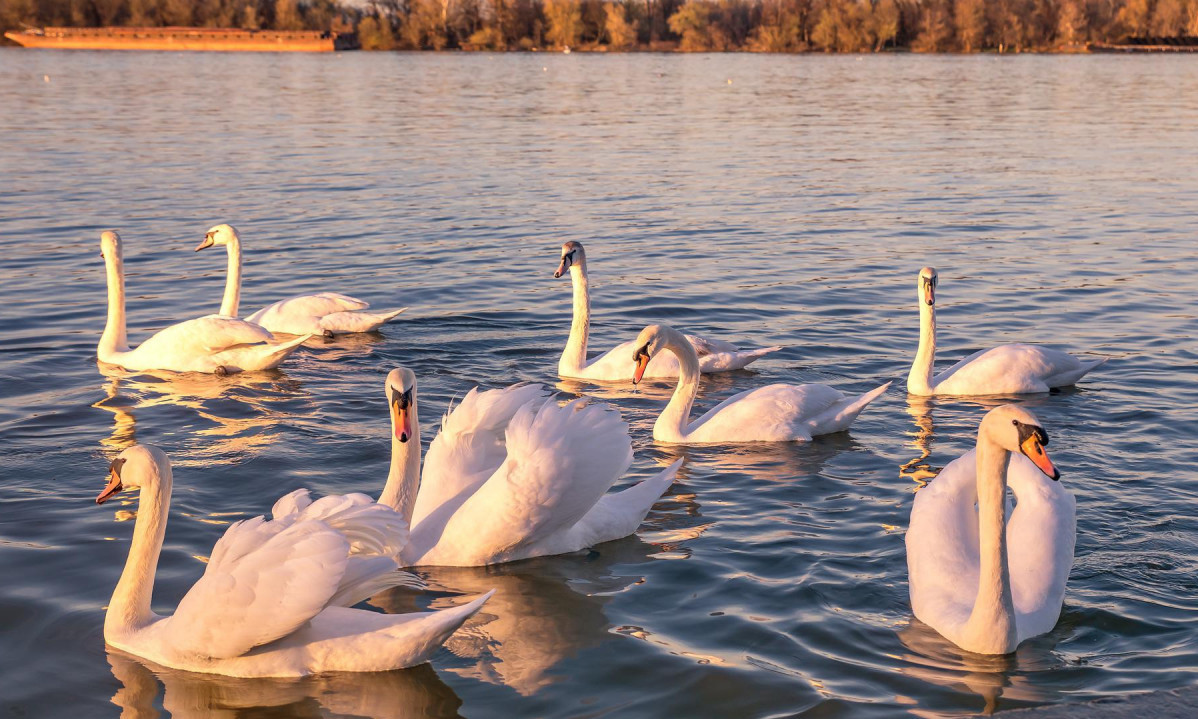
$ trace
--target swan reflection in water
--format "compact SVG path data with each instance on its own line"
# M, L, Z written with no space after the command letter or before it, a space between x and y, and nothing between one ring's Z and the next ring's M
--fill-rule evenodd
M163 715L156 707L161 690L161 705L167 714L177 719L239 717L255 712L246 710L267 710L270 716L303 717L369 717L373 719L404 719L457 717L462 702L453 690L443 682L431 665L425 664L409 669L370 673L332 673L303 678L249 679L187 672L166 668L109 647L107 653L112 672L120 686L110 701L120 708L122 719L156 719Z
M898 638L909 652L898 656L905 663L896 668L900 673L962 693L976 695L981 699L982 707L969 706L960 715L992 714L998 709L1001 698L1005 709L1049 703L1060 694L1061 687L1039 686L1035 680L1039 673L1059 669L1065 660L1053 651L1060 638L1059 629L1024 642L1011 655L979 655L960 649L921 621L912 616L910 623L898 632ZM913 709L911 713L921 716L934 717L947 716L945 711L925 712Z
M915 432L905 432L906 436L911 437L911 446L919 452L918 456L900 465L899 476L913 480L921 488L933 479L944 468L931 465L929 461L934 441L934 425L932 413L933 403L931 398L909 395L907 413L911 416L915 426Z
M567 676L553 673L555 666L588 648L623 639L612 632L613 626L604 609L614 594L644 590L645 575L637 566L652 561L680 558L676 542L648 543L634 535L581 552L484 567L421 567L414 570L428 583L427 592L444 594L430 603L432 608L450 607L454 598L484 588L497 590L486 606L444 644L459 660L438 665L441 670L490 684L503 685L526 697ZM371 598L369 603L391 613L420 611L427 595L398 587ZM670 533L672 524L688 522L688 512L673 515L654 509L640 531L659 538ZM686 501L670 494L656 506ZM683 531L675 538L681 541L690 537Z
M110 436L100 441L107 448L117 452L137 443L135 412L143 415L156 410L186 410L194 413L197 426L185 421L185 431L180 433L188 451L178 453L177 466L204 466L225 461L231 457L243 457L275 441L282 420L303 414L311 403L298 381L277 372L249 372L220 377L195 373L143 372L135 373L101 365L101 370L108 380L101 386L105 396L91 406L113 413L114 423Z

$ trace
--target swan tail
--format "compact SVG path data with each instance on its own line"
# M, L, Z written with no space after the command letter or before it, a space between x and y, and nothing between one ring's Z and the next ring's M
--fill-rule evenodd
M700 357L700 371L706 373L728 371L741 369L767 355L782 350L782 345L755 349L715 353Z
M389 320L404 312L407 308L379 313L360 311L345 311L330 313L319 318L319 325L322 331L334 334L345 334L370 332L376 330Z
M658 474L619 492L605 494L578 524L583 531L583 547L622 538L633 534L643 521L655 503L663 496L674 481L684 459L678 459Z
M875 389L855 397L851 397L836 403L810 420L808 424L811 436L833 433L846 430L865 407L882 394L891 386L892 382L888 382Z
M396 667L410 667L427 661L443 645L445 641L467 621L481 610L483 606L495 593L494 589L461 606L413 615L402 615L410 618L384 631L393 647L402 655L396 657L393 663Z
M1049 377L1044 383L1050 388L1061 387L1067 387L1075 384L1087 374L1091 371L1106 363L1109 357L1101 357L1099 359L1087 362L1080 362L1078 368Z
M250 345L226 350L215 356L215 362L227 372L268 370L276 368L313 335L302 335L285 341L266 344Z

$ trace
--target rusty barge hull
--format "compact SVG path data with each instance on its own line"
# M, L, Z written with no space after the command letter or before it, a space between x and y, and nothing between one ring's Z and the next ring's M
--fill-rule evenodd
M358 49L357 38L351 33L336 34L313 31L270 31L173 27L151 28L63 28L50 27L38 30L5 33L5 37L25 47L41 48L98 50L210 51L223 52L328 52Z

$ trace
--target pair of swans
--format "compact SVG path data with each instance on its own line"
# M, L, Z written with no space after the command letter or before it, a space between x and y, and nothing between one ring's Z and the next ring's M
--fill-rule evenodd
M368 312L369 303L353 297L331 292L321 292L282 300L257 311L246 318L247 322L258 324L273 333L299 335L322 335L330 338L339 334L372 332L406 310L405 308L380 312ZM214 246L225 246L227 254L227 278L219 315L237 317L240 304L242 256L240 235L235 228L227 224L218 224L208 230L203 241L195 248L196 252Z
M101 252L106 264L108 299L108 312L106 325L97 347L97 357L102 362L120 366L130 371L164 370L223 374L276 368L307 339L307 335L281 342L261 326L232 317L217 315L209 315L172 325L156 333L134 348L129 347L127 338L125 284L121 238L115 231L104 231L101 236Z
M976 447L944 468L935 479L916 493L906 537L910 597L914 615L962 649L979 654L1010 654L1023 640L1051 631L1059 617L1074 553L1076 525L1074 497L1057 482L1060 475L1044 449L1049 437L1033 413L1012 404L990 410L980 423ZM1007 499L1008 486L1017 500L1012 510Z
M1065 352L1028 344L1008 344L974 353L937 375L933 376L936 345L935 293L938 282L938 273L934 268L925 267L920 270L917 287L920 312L920 335L917 353L908 376L907 389L910 394L925 396L938 395L1004 395L1047 392L1051 389L1073 385L1089 372L1105 362L1106 358L1085 362Z
M365 312L369 304L354 298L328 292L296 297L278 302L255 313L245 320L236 318L240 294L241 261L240 242L236 230L228 225L219 225L209 230L197 251L212 245L226 245L229 249L229 272L223 301L219 313L177 323L156 333L132 349L127 340L123 251L119 235L113 230L101 234L101 252L106 264L108 296L108 318L96 351L99 360L132 371L160 370L225 374L276 368L310 336L372 331L405 310L376 313ZM282 342L275 337L275 332L298 336Z
M149 610L155 571L165 534L172 484L171 464L163 451L144 445L127 448L111 463L110 482L96 500L100 504L124 489L141 488L130 554L106 614L104 633L109 645L171 668L246 677L297 676L330 671L380 671L420 664L488 600L489 593L461 606L436 612L391 615L350 608L380 590L414 582L400 567L422 565L477 566L574 551L632 534L675 477L681 459L655 476L617 493L607 492L632 462L631 441L618 413L580 398L561 407L537 384L470 393L445 418L422 470L415 376L401 367L386 378L393 453L389 475L378 503L359 493L311 500L304 489L290 493L274 504L271 521L260 517L233 524L215 546L204 574L167 618Z
M626 359L633 347L631 342L626 342L593 359L587 360L590 320L590 301L586 254L582 243L571 241L563 244L560 264L554 274L555 279L569 272L573 294L573 314L569 338L557 365L560 377L603 381L627 381L632 379L632 371ZM768 354L783 349L777 346L750 350L742 350L729 342L692 335L685 335L699 356L699 370L704 373L721 372L740 369ZM643 375L654 379L679 377L680 368L677 360L671 354L653 358Z

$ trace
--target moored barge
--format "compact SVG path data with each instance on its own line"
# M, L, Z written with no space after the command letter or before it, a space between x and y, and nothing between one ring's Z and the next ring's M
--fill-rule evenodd
M117 50L257 51L274 52L327 52L359 49L356 34L313 31L287 31L176 27L114 27L90 28L45 27L5 33L5 37L25 47L38 48Z

